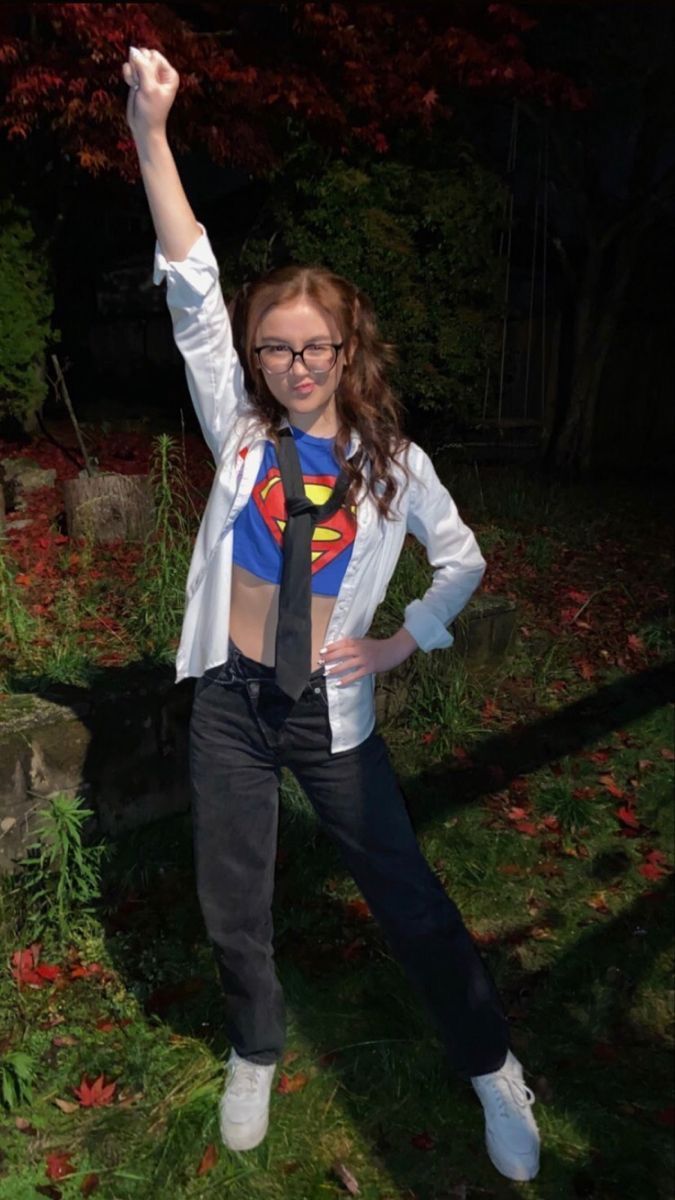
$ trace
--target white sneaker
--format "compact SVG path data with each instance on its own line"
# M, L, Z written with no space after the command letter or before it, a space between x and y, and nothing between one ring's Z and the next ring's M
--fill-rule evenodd
M489 1157L499 1172L512 1180L523 1181L532 1179L538 1174L540 1140L538 1128L530 1107L535 1101L534 1093L524 1083L522 1066L514 1055L508 1050L506 1061L499 1071L471 1077L471 1082L484 1108L486 1119L486 1144Z
M226 1147L233 1150L242 1151L252 1149L264 1139L268 1128L270 1093L277 1062L267 1065L255 1063L240 1057L233 1048L226 1066L226 1086L219 1105L221 1138Z

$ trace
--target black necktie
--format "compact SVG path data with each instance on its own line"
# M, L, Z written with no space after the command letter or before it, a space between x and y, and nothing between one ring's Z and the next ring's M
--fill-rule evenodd
M276 660L275 673L277 686L296 701L307 684L311 671L311 544L315 525L329 518L341 507L350 481L342 469L330 497L322 506L316 506L306 496L297 448L290 427L279 430L280 438L278 459L286 503L287 518L283 538L283 561L276 642Z

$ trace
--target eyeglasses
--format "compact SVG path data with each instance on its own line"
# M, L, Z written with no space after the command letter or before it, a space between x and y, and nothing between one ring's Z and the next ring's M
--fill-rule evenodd
M319 374L329 371L336 364L338 353L343 348L343 342L338 343L311 343L298 352L285 344L268 345L253 347L261 367L268 374L283 374L291 371L296 358L300 358L307 371L313 374Z

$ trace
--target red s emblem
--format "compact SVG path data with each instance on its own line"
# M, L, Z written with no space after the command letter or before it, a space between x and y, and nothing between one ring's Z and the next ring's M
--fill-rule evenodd
M353 542L356 530L355 508L353 505L348 512L343 506L329 518L326 523L315 527L311 544L312 562L312 575L327 565ZM253 489L252 497L266 525L277 545L281 546L286 522L285 498L279 469L275 466L270 468L267 474ZM305 493L312 502L318 506L326 502L332 491L336 481L336 476L304 476Z

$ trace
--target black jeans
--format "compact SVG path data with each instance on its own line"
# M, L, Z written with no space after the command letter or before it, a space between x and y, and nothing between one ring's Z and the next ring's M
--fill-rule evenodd
M335 842L396 957L429 1010L445 1046L451 1066L463 1077L498 1070L508 1050L508 1027L495 986L456 908L421 853L383 739L375 732L353 750L331 754L325 679L321 670L313 674L301 698L294 703L275 687L273 669L255 663L231 644L228 661L197 679L190 729L190 766L196 875L199 900L226 999L225 1029L238 1055L259 1063L271 1063L281 1056L285 1041L284 996L274 968L272 906L278 822L278 785L282 765L291 770L307 794L325 831Z

